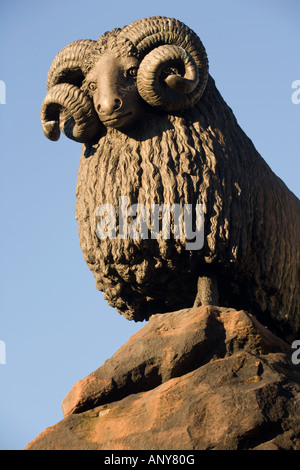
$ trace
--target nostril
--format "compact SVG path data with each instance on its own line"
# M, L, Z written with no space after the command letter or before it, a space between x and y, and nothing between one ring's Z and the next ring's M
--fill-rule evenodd
M114 101L114 103L113 110L115 111L119 109L121 107L122 103L120 99L118 98L117 97Z
M101 103L98 103L96 107L97 111L99 114L108 115L118 110L122 107L122 100L118 98L116 98L112 100L105 100Z

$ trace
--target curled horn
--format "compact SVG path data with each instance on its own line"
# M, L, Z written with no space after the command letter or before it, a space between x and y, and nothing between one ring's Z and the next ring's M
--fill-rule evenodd
M51 88L43 102L41 110L41 120L45 136L51 140L55 141L59 139L61 129L67 137L78 142L91 142L98 136L100 129L100 124L92 103L89 97L82 92L77 86L71 85L66 83L62 83Z
M194 106L201 97L205 89L208 77L208 61L205 49L199 38L193 31L180 21L164 17L152 17L139 20L124 28L121 34L128 38L136 47L142 59L137 76L137 84L138 90L143 99L151 105L170 111L179 111Z
M94 141L101 135L101 124L95 111L91 100L80 88L84 79L83 63L86 56L96 42L91 40L78 40L68 45L57 54L51 65L47 78L47 94L43 102L41 109L41 122L45 136L51 140L58 140L60 135L60 130L62 130L66 136L73 140L85 143Z

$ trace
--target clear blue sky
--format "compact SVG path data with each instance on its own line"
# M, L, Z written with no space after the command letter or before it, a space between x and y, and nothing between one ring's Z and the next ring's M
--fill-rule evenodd
M210 63L210 71L222 95L234 112L240 124L263 157L299 198L300 106L292 103L292 82L300 79L299 57L300 33L299 0L221 0L149 1L53 0L49 2L33 0L2 0L0 8L0 79L6 83L6 104L0 104L0 209L1 219L0 242L1 257L0 338L6 345L6 365L0 365L0 449L22 449L44 429L62 419L61 402L74 384L100 366L142 325L129 322L108 306L94 286L94 279L82 258L74 215L76 181L81 147L63 136L57 143L49 142L43 135L39 119L40 107L44 97L47 72L56 53L71 41L85 38L96 39L107 30L125 25L139 18L156 15L175 16L196 31L206 47Z

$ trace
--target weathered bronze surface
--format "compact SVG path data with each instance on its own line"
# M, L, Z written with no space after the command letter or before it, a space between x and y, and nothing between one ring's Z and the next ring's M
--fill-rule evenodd
M196 34L178 20L162 17L154 17L136 21L128 26L105 33L97 41L83 40L73 42L59 52L52 63L47 80L47 94L42 106L41 119L45 135L52 140L58 140L61 129L67 137L83 143L77 186L76 217L78 221L80 242L84 257L96 280L96 287L103 292L108 302L129 319L144 320L154 313L161 313L207 303L247 310L286 339L298 335L300 322L299 265L299 201L270 169L238 124L231 110L223 100L208 72L208 62L204 47ZM180 207L202 205L204 212L204 245L199 249L186 249L186 237L176 237L174 225L170 224L170 238L151 237L151 225L147 219L147 237L138 225L144 223L139 212L143 206L150 214L152 204L169 206L177 203ZM116 222L113 226L112 236L102 239L96 234L101 214L98 208L105 204L115 209ZM136 215L135 237L124 236L120 222L122 198L126 198L126 206L137 210L128 215L128 225Z

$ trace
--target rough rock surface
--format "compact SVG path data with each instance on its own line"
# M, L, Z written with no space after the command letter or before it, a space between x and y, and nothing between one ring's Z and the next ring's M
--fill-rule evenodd
M291 347L274 335L247 312L217 307L200 307L165 314L152 316L149 322L97 370L75 385L63 402L64 419L46 430L27 446L27 450L82 449L129 450L159 450L262 449L269 450L288 449L300 450L300 368L291 364Z

